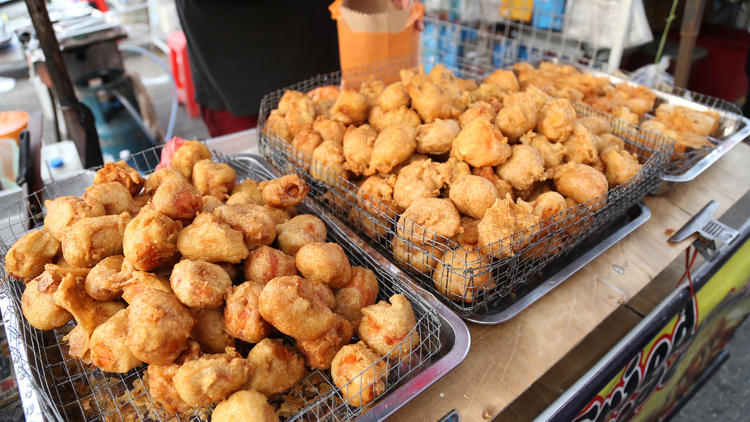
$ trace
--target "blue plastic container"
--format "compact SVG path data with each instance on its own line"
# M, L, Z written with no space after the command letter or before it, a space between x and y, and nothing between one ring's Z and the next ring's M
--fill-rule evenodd
M533 13L532 24L535 27L542 29L550 29L561 32L563 23L562 15L564 14L565 6L565 0L535 0Z

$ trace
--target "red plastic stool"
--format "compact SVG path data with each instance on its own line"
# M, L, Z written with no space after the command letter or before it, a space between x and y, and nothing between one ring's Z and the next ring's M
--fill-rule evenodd
M167 44L169 49L170 65L177 88L179 101L185 105L190 116L196 118L199 114L199 108L194 96L194 88L187 53L187 47L185 35L181 30L167 35Z

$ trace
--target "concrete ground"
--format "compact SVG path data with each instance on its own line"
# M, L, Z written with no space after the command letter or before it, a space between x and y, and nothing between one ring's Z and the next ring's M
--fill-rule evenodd
M719 421L726 422L744 422L750 420L750 355L750 324L745 323L738 330L735 337L729 344L728 349L730 358L699 392L675 417L674 421L697 422ZM150 61L140 56L131 56L126 58L126 67L129 72L139 73L148 91L152 94L159 121L166 128L171 98L171 88L161 69ZM15 88L10 92L0 95L0 110L22 109L30 112L40 110L41 106L31 83L27 78L19 78ZM189 118L184 107L180 106L176 122L174 134L186 138L206 138L208 134L200 118ZM45 121L43 138L48 142L55 140L51 121ZM4 414L0 409L0 421L15 419L12 412Z

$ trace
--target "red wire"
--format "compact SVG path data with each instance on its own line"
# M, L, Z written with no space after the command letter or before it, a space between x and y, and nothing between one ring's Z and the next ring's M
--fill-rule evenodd
M685 264L686 268L685 272L680 279L676 285L680 285L687 276L689 284L691 296L696 300L693 280L692 278L691 269L694 263L698 253L697 249L693 250L692 258L690 255L690 249L693 247L688 247L685 252Z

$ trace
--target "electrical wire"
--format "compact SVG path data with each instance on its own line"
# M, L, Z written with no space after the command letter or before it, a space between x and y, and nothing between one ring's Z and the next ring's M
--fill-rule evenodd
M169 68L166 63L153 53L142 47L134 45L120 45L118 50L133 52L144 56L150 59L163 69L168 76L172 84L173 92L173 98L164 141L167 141L172 138L178 109L178 92L176 83Z

